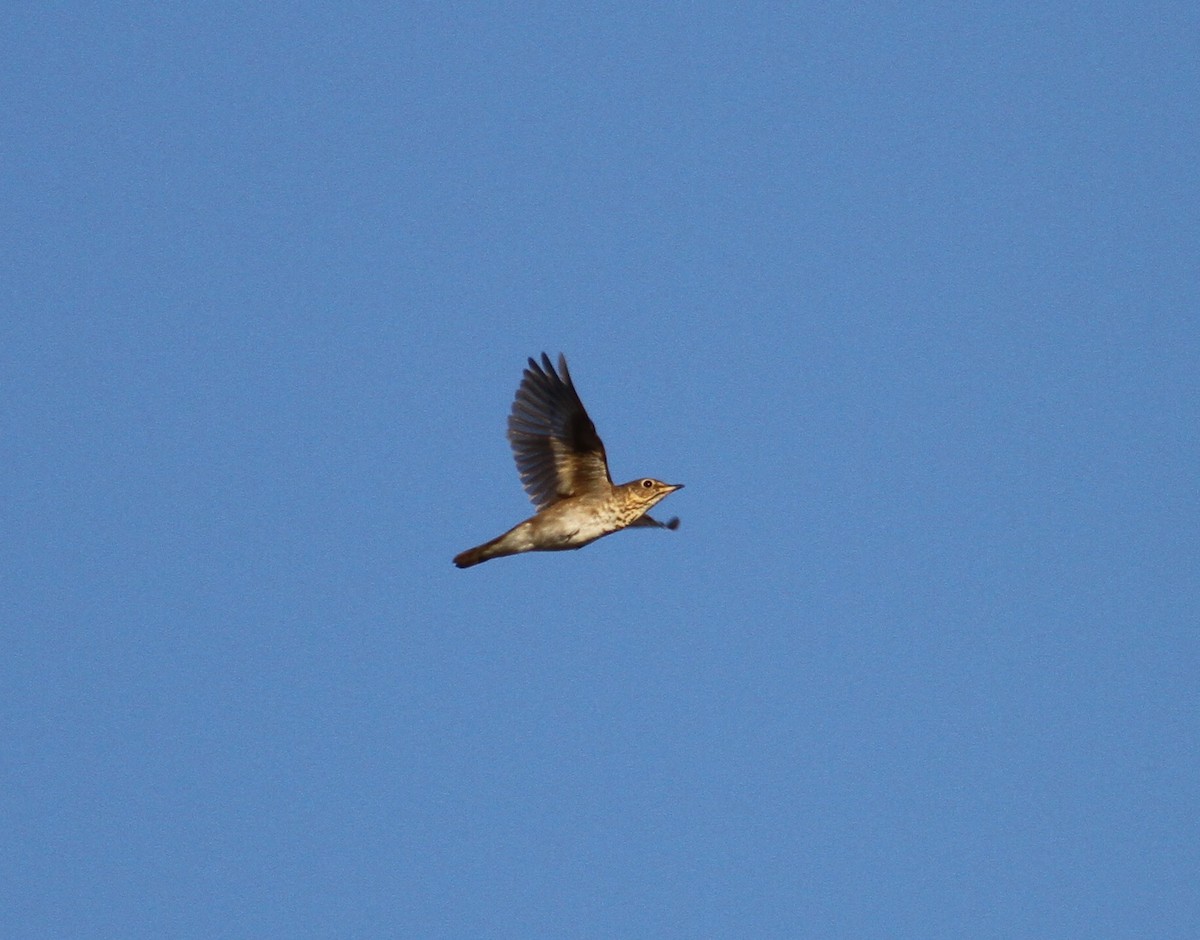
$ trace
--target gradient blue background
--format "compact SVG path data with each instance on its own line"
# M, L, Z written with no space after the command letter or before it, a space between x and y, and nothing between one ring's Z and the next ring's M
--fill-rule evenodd
M17 4L0 15L0 312L2 730L0 932L6 937L1195 937L1200 918L1200 287L1200 16L1194 3L1026 4L973 12L958 4L278 4ZM679 532L626 532L578 552L504 559L463 573L449 559L528 515L503 430L525 356L564 350L620 481L647 474L688 484L659 510L684 518Z

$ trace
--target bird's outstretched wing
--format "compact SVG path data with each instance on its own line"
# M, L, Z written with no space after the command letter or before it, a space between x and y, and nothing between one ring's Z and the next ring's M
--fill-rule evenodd
M561 499L594 491L606 491L611 484L604 447L572 383L564 356L560 354L557 373L548 356L543 352L541 365L530 357L514 401L508 423L508 436L523 485L535 506L540 510Z
M656 527L671 530L677 530L680 524L680 519L677 517L672 517L665 523L659 521L653 518L648 514L644 514L628 525L631 527Z

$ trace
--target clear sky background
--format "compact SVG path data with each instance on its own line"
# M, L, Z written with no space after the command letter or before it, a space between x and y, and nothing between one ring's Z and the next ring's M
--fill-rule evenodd
M1194 938L1200 918L1200 14L1194 3L697 4L13 4L0 17L0 547L0 744L0 933L7 937L695 937ZM508 558L460 572L449 559L529 515L503 431L526 356L564 351L620 481L648 475L688 485L659 508L680 530L621 533L578 552Z

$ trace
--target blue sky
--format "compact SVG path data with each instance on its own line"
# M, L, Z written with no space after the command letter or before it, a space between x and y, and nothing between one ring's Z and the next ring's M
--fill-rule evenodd
M7 9L0 32L0 257L2 735L0 932L11 937L1192 937L1200 917L1198 461L1200 416L1200 18L1193 4L912 5L646 4L64 5ZM564 351L620 481L646 475L687 484L659 512L683 517L679 532L624 532L578 552L505 558L462 572L449 559L529 515L503 431L526 356Z

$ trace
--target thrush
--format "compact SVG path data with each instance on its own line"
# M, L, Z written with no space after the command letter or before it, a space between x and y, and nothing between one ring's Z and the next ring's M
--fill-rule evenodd
M495 558L526 552L578 549L602 537L628 527L678 528L678 517L663 523L646 514L649 509L681 486L646 477L616 486L612 483L603 444L574 387L564 355L560 354L557 373L545 352L540 364L530 357L514 401L508 423L508 436L523 486L537 510L535 514L497 538L457 555L452 561L461 569Z

